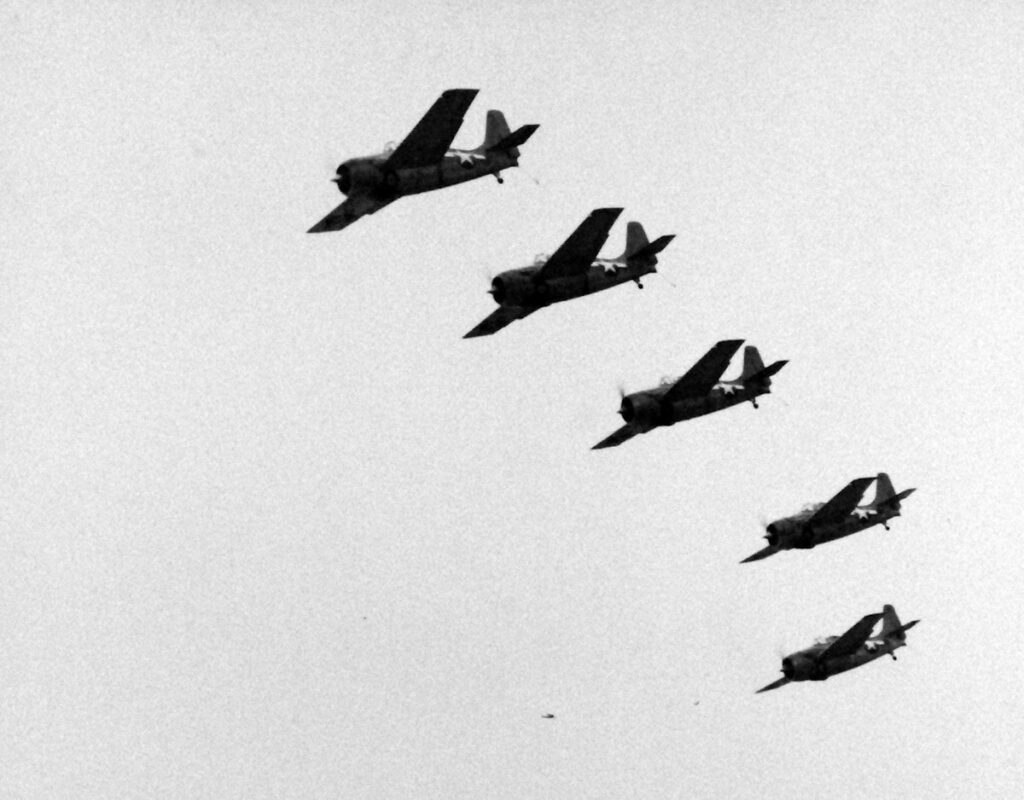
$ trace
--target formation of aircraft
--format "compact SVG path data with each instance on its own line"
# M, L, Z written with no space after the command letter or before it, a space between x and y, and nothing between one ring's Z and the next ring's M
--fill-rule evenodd
M511 133L501 111L491 110L487 113L484 143L472 150L451 149L451 145L469 107L478 92L474 89L451 89L444 92L400 144L379 154L350 159L339 166L333 180L347 199L307 231L315 233L341 230L363 216L374 213L400 197L438 189L493 174L502 183L500 171L518 166L519 149L537 129L539 125L525 125Z
M598 254L607 240L611 228L621 212L622 208L600 208L592 211L589 215L550 257L539 257L534 265L503 272L493 279L489 292L500 307L464 336L468 338L491 335L517 319L521 319L546 306L601 291L632 280L642 289L641 277L656 272L657 255L674 239L674 235L664 235L650 243L640 222L631 221L627 225L626 247L622 254L613 258L599 258Z
M502 184L501 171L518 166L519 149L540 126L531 123L511 132L501 111L488 110L484 143L470 151L450 147L478 89L446 89L403 141L378 154L343 161L333 179L346 199L308 231L314 233L339 230L406 195L424 193L492 174ZM546 306L598 292L632 280L642 289L641 278L657 271L658 256L674 238L674 233L649 241L640 222L628 221L625 250L615 258L598 257L622 208L596 208L586 218L550 257L538 258L533 265L505 271L493 279L489 292L499 307L463 337L486 337ZM720 340L681 378L663 381L656 387L622 396L619 412L625 424L591 449L615 447L637 435L749 401L757 408L757 398L770 392L771 378L789 362L781 360L765 366L756 347L745 347L742 373L732 381L721 378L744 340ZM916 490L909 489L896 493L887 473L855 479L826 503L809 506L796 515L776 520L766 527L767 546L740 563L757 561L787 549L809 549L881 523L887 530L889 520L900 515L901 502ZM865 616L841 636L829 637L782 659L782 678L758 690L763 693L794 681L821 680L869 662L906 645L906 633L918 620L902 625L892 605L884 605L882 613ZM867 505L858 505L871 482L877 482L875 498ZM877 636L871 634L880 619L883 625Z
M725 340L717 343L683 376L674 381L666 380L656 387L622 396L619 412L626 424L596 445L591 449L600 449L617 446L635 436L663 426L715 412L748 401L757 407L756 397L770 392L771 377L789 362L780 359L766 368L756 347L750 346L745 347L743 371L738 378L723 382L721 378L733 356L743 344L743 340Z
M806 549L850 535L880 524L888 530L888 520L901 515L901 502L914 492L913 488L896 493L887 473L880 473L875 477L856 478L827 502L810 505L797 514L776 520L767 525L765 538L769 545L740 562L746 563L766 558L782 550L795 549ZM875 496L871 503L859 505L863 495L872 482L877 482Z
M783 677L761 688L757 693L773 690L793 681L823 681L832 676L866 664L887 654L896 660L895 650L906 645L906 631L915 626L920 619L902 625L893 606L885 604L881 613L866 615L841 636L833 636L820 640L808 648L786 656L782 661ZM871 635L879 620L883 620L881 630L875 637Z

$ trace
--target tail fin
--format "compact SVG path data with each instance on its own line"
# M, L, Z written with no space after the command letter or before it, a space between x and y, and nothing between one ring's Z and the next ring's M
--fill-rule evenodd
M764 365L759 352L756 347L748 345L744 350L744 359L743 370L740 377L741 380L746 380L754 376L764 370Z
M634 221L630 221L627 225L626 240L625 251L615 260L623 261L637 253L649 244L648 238L641 223Z
M886 473L879 473L877 477L876 492L872 505L877 508L885 505L893 508L898 512L900 508L900 501L904 499L916 490L912 488L904 491L897 494L889 477Z
M535 125L520 126L515 132L511 132L502 112L497 110L489 110L487 113L485 139L483 144L478 148L476 152L505 151L514 159L518 159L520 152L518 147L530 138L539 126Z
M882 639L894 639L901 642L905 641L906 637L905 632L917 624L918 620L914 620L904 625L900 621L893 606L886 603L883 608L883 623L880 635Z
M886 473L878 473L876 481L876 493L872 504L877 506L879 504L890 499L895 496L895 491L892 483L889 477Z
M653 266L658 263L657 255L676 237L672 234L659 237L653 242L649 242L642 225L635 221L630 221L627 225L626 247L623 253L613 260L623 262L630 260L647 261Z
M509 127L502 112L497 110L488 110L486 117L486 129L484 142L478 150L484 151L494 147L502 140L509 136L511 132Z

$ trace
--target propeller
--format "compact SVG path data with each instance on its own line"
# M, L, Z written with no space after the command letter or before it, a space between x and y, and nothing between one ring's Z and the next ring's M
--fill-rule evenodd
M332 176L330 180L335 183L338 181L337 172L339 163L337 154L322 150L321 161L325 172Z

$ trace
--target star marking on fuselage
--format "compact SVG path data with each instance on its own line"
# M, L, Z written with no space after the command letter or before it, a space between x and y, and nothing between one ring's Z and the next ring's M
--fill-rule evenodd
M855 517L862 520L866 519L872 515L878 513L872 509L866 508L857 508L852 512Z
M720 389L726 395L732 395L741 388L735 384L731 383L718 383L714 388Z
M614 261L604 260L598 259L592 266L592 268L603 268L604 272L614 274L621 265Z
M446 154L446 156L459 158L460 165L467 166L471 166L474 160L486 160L485 156L473 152L465 151L450 150Z

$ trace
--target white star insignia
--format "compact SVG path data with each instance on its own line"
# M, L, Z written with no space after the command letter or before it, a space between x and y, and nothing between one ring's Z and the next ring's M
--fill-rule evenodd
M732 395L737 391L739 387L734 384L728 383L719 383L715 388L721 389L725 395Z
M463 151L458 151L452 150L445 154L449 156L458 158L461 165L465 166L473 164L474 159L479 160L485 160L484 156L475 153Z
M594 268L602 267L605 273L615 273L620 265L613 261L606 261L598 260L591 266Z
M865 508L856 508L853 512L853 516L863 520L876 513L874 510Z

